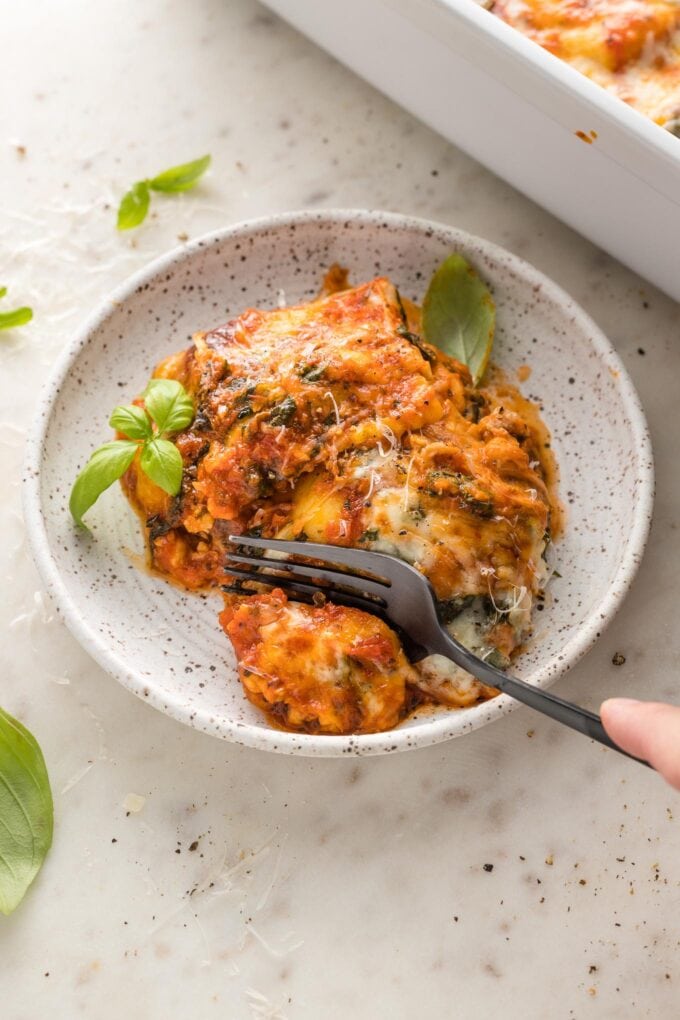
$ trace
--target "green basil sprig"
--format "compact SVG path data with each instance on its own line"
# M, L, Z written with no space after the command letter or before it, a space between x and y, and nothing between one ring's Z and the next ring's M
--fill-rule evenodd
M0 911L7 916L18 906L41 867L52 842L53 830L53 803L48 774L40 747L31 733L15 719L0 708Z
M128 230L141 224L147 216L150 203L150 192L178 193L193 188L210 165L211 155L205 155L199 159L173 167L158 174L154 177L136 182L124 196L118 209L117 226L118 230Z
M468 367L475 383L479 383L486 369L493 344L495 328L495 304L487 287L463 256L454 252L444 260L432 277L422 307L423 332L427 341Z
M117 220L117 229L121 231L134 228L142 223L148 214L150 202L150 194L148 181L141 181L134 184L124 196L119 206Z
M180 451L166 436L186 429L193 420L195 411L193 401L180 382L168 379L152 379L143 394L145 405L144 409L134 405L117 406L110 416L109 425L128 438L107 442L95 450L75 481L70 495L69 508L76 523L85 528L83 517L103 492L125 473L141 449L140 468L153 482L170 495L177 495L181 488L183 465Z
M33 317L33 312L31 308L24 306L8 312L0 312L0 330L11 329L24 325L31 321ZM0 298L3 298L7 293L7 287L0 287Z

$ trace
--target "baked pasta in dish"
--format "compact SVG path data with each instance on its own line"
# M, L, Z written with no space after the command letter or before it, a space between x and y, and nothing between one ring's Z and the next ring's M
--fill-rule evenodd
M486 6L501 18L659 124L680 135L680 4L675 0L491 0Z
M337 267L327 275L323 296L308 303L270 310L249 309L225 325L195 335L190 347L158 364L154 376L178 380L195 399L194 423L174 439L184 462L182 488L178 497L168 497L133 463L123 478L124 489L145 520L152 567L190 589L227 588L221 622L235 649L246 696L283 728L327 734L374 732L392 728L423 700L462 708L496 693L437 656L411 666L395 633L382 620L356 609L332 604L308 605L292 601L280 590L262 590L248 581L241 588L229 574L229 534L300 539L370 549L398 556L422 571L432 582L452 633L477 653L504 667L530 633L532 606L541 601L547 576L545 552L557 511L550 439L535 407L493 371L483 388L475 388L467 368L420 338L420 313L383 277L351 288Z

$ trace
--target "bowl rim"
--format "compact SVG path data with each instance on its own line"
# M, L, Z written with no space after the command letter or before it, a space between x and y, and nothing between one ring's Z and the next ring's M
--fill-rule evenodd
M339 736L290 733L258 724L220 718L219 732L214 728L215 712L189 705L165 692L154 692L153 684L128 668L122 660L81 615L65 584L52 554L41 507L41 463L46 434L61 386L93 333L100 328L118 305L160 274L221 242L287 226L355 222L370 226L387 223L389 230L411 230L449 235L452 242L479 245L483 253L536 287L554 304L567 305L574 322L590 337L590 341L601 362L619 377L620 396L632 430L637 461L638 497L626 546L609 589L581 627L538 672L537 686L547 687L570 668L590 649L623 601L637 571L649 535L654 497L654 469L650 434L640 400L625 367L607 337L584 310L563 289L525 260L492 242L450 225L422 218L381 210L333 208L285 212L250 219L207 233L156 258L122 282L100 302L60 353L39 397L32 426L27 436L22 485L23 509L30 549L42 580L71 634L102 668L139 697L180 722L242 745L273 751L311 756L330 756L378 754L427 746L467 733L517 708L518 703L505 694L465 710L443 711L420 726L393 729L379 733Z

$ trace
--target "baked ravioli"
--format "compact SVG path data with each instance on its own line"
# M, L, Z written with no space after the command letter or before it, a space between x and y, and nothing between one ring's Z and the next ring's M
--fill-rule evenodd
M438 656L412 666L394 632L380 619L356 609L332 604L308 605L292 601L281 591L238 582L229 574L230 534L299 539L374 550L400 557L424 573L432 583L451 633L475 652L503 668L531 632L532 606L541 601L548 572L544 553L557 517L550 439L536 408L497 374L476 389L466 367L421 340L419 312L383 277L352 288L337 268L327 276L326 292L309 303L270 310L249 309L220 328L195 334L191 346L158 364L154 376L179 380L194 399L196 412L192 425L174 439L183 459L183 483L178 497L168 497L133 463L122 480L127 494L144 519L152 568L189 589L219 588L225 591L221 623L235 648L245 695L279 727L331 735L392 729L423 700L461 708L496 694Z
M493 0L487 6L498 16L653 120L680 135L680 4L675 0Z

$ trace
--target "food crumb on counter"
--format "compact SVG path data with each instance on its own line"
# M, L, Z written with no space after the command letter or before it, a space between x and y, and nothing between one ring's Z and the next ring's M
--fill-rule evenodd
M612 656L612 661L613 665L618 666L625 664L626 658L621 652L617 652Z
M127 814L133 813L135 814L140 812L143 808L146 801L146 797L133 793L128 793L125 798L123 803L123 807Z
M483 870L488 873L492 872L494 868L494 865L490 863L487 863L483 864Z

